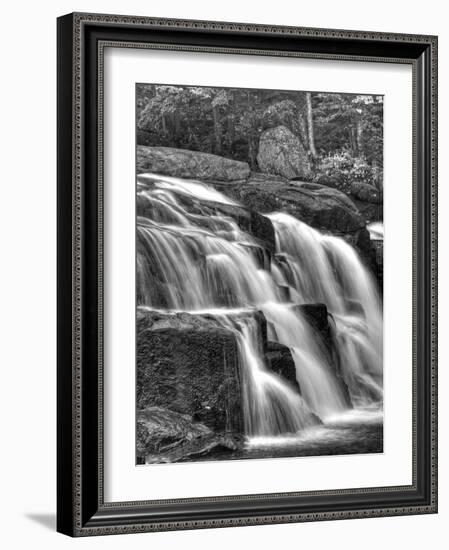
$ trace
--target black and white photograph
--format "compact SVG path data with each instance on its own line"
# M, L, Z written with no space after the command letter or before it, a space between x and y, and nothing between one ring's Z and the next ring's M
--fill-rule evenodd
M136 85L136 170L137 174L136 231L136 370L136 464L190 461L377 453L383 452L383 96L373 95L185 86L141 83Z

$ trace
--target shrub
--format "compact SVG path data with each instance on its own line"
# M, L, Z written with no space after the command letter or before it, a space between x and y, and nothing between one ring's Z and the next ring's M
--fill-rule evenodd
M318 183L337 188L347 193L350 193L351 184L356 181L367 183L381 189L382 187L382 171L378 168L369 164L364 158L358 157L352 157L349 151L343 150L331 155L328 155L317 160L314 180Z

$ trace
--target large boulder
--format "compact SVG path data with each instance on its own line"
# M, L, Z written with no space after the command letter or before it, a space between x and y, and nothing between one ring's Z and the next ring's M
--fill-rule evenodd
M200 422L215 431L241 432L243 424L241 406L241 392L237 341L233 332L221 326L212 316L155 312L139 308L137 319L137 408L158 407L168 408L172 411L191 416L195 422Z
M146 462L150 463L173 462L197 458L219 451L234 451L240 449L243 443L243 438L236 435L220 433L215 433L209 428L203 424L193 421L192 417L175 412L159 407L148 407L137 411L136 431L137 439L137 461L141 463Z
M189 179L212 180L224 182L243 181L249 177L250 171L248 163L234 160L211 154L182 149L167 147L150 147L137 145L137 173L139 174L147 172Z
M365 221L354 204L348 196L342 192L322 185L302 182L293 182L277 179L264 179L251 177L248 181L232 188L233 196L247 206L263 214L275 211L283 211L316 228L336 233L342 233L353 232L365 227Z
M273 174L277 174L287 178L291 178L300 177L306 179L311 178L311 168L309 159L307 153L298 137L294 134L286 127L281 125L274 128L270 128L261 134L259 144L259 149L257 157L258 166L262 172Z

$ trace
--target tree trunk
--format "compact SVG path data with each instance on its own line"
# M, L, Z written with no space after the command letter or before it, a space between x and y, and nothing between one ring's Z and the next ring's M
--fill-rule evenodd
M306 126L304 109L301 109L298 105L298 129L299 127L298 137L304 149L307 151L309 150L308 130Z
M361 117L357 117L356 135L356 139L358 154L360 156L365 156L364 154L362 137L363 129Z
M217 154L221 154L221 128L219 119L219 115L218 108L214 106L212 110L213 114L214 129L215 145L215 153Z
M312 108L312 104L311 93L307 91L306 96L307 118L308 139L310 154L314 159L317 155L315 146L314 135L313 119Z
M230 107L228 111L227 124L227 137L228 151L231 155L233 152L233 146L235 139L235 100L234 95L232 92L230 95Z
M252 135L253 131L253 127L247 130L248 157L248 162L251 168L254 169L256 165L256 162L258 143L255 147L254 140ZM246 107L248 113L252 110L250 99L250 94L248 90L246 93Z
M351 152L353 157L358 157L358 151L356 133L356 128L352 125L348 128L349 133L350 143Z
M248 161L251 169L253 170L257 169L257 155L258 147L256 143L254 143L254 139L250 136L248 140L249 156Z
M180 147L181 143L181 130L180 117L178 109L173 110L173 118L174 136L174 140L176 144L177 147Z

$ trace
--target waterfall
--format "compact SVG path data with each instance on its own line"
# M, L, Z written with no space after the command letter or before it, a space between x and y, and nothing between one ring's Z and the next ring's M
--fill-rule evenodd
M381 302L373 277L363 264L353 247L339 237L324 235L292 217L281 213L269 215L276 229L276 254L280 269L289 283L294 287L303 303L312 302L322 302L326 304L332 317L343 376L350 390L353 401L360 405L365 405L374 400L382 400L382 377L383 327Z
M324 235L285 213L268 214L275 230L276 248L269 261L261 261L264 252L259 241L239 226L238 221L245 209L215 189L198 182L147 174L138 177L137 260L137 302L140 307L211 315L217 323L234 332L238 346L242 381L242 407L246 435L251 436L274 436L297 433L320 421L326 421L348 409L351 403L357 407L382 402L382 309L375 283L354 249L341 238ZM262 312L267 322L269 339L287 346L291 352L301 393L265 365L261 328L256 318ZM324 302L328 308L332 334L337 352L332 358L322 340L296 305Z
M310 404L312 410L324 419L331 415L344 410L347 405L342 391L320 346L316 336L308 324L299 313L294 311L283 304L269 303L263 306L263 311L266 317L275 327L277 341L287 346L291 349L296 368L296 376L306 402Z
M244 366L243 373L243 412L246 434L254 436L269 436L275 434L296 433L305 428L315 424L315 419L310 410L302 398L287 384L268 370L264 364L257 322L252 317L238 320L235 326L241 361Z

